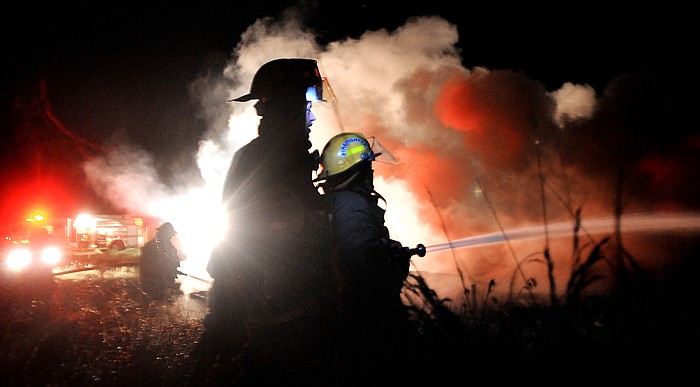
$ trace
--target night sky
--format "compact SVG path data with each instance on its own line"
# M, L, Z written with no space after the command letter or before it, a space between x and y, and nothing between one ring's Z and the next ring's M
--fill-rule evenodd
M69 216L86 207L99 212L139 210L120 207L89 183L83 168L85 161L98 160L127 145L135 154L147 155L160 191L175 193L184 185L204 181L196 164L201 140L224 127L231 113L226 91L213 92L203 99L202 85L208 83L232 91L247 87L249 79L221 76L230 65L256 55L244 49L256 45L255 39L241 36L264 17L276 21L292 17L311 33L322 52L331 52L321 64L331 71L327 75L340 94L338 110L341 115L360 102L343 89L356 68L333 60L341 55L338 47L348 51L384 31L389 42L403 34L421 40L410 27L412 18L422 18L416 25L428 36L444 21L456 29L459 39L442 47L471 77L447 79L447 72L431 71L394 84L391 92L401 91L409 109L402 121L416 130L403 134L371 113L356 122L346 116L340 128L378 132L397 154L416 162L414 175L402 169L379 175L429 187L434 207L447 213L455 201L465 205L450 215L471 217L477 208L465 199L470 188L460 183L476 176L455 163L459 149L448 149L440 159L434 157L446 146L429 142L433 139L463 138L465 147L491 175L496 209L520 220L542 220L531 209L542 209L539 201L511 194L512 180L532 170L532 163L522 164L526 157L527 131L518 126L525 122L543 132L555 126L541 113L553 110L549 97L568 83L587 88L601 107L585 119L560 124L570 135L561 166L592 182L602 169L609 175L619 163L646 173L635 182L655 188L635 195L633 207L646 211L666 210L697 211L699 132L694 116L698 81L693 12L679 7L614 9L587 3L576 6L535 6L531 4L483 6L460 2L432 1L390 9L376 2L285 1L153 3L95 2L39 5L10 1L3 13L2 132L2 216L5 222L22 218L31 206L42 205L58 216ZM102 161L91 164L103 180L124 181L135 165ZM465 224L450 218L443 220L454 233L434 242L495 230L475 220ZM363 72L376 66L375 74L396 65L380 56L364 58ZM431 84L430 106L422 105L421 79ZM357 90L371 90L370 78L354 78ZM132 189L147 191L150 181L129 180ZM602 206L596 194L589 194L587 208ZM530 114L517 109L524 100L530 101ZM427 203L426 193L413 192L420 203ZM430 127L452 128L442 136ZM457 182L438 192L445 179ZM410 48L410 38L395 43ZM612 200L609 188L602 196ZM437 59L445 52L431 52Z

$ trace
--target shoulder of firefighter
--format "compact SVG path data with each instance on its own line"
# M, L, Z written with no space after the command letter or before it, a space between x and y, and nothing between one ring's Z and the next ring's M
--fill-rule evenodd
M145 257L150 256L157 252L157 248L156 243L154 239L147 241L140 249L140 255L142 258Z

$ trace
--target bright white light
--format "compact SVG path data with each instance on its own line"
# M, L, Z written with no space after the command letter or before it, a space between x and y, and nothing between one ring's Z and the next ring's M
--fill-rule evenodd
M221 202L221 184L212 184L203 187L193 188L181 195L165 198L151 204L148 210L149 214L162 220L172 223L178 234L171 240L178 250L179 257L184 260L181 264L181 268L189 274L199 277L209 278L205 269L213 248L226 233L226 217Z
M81 214L76 217L74 223L76 229L78 233L82 232L95 231L96 227L96 219L92 215L86 214Z
M11 251L7 258L6 262L9 269L16 271L20 271L25 268L30 264L31 260L31 253L29 249L25 248L18 248L12 251Z
M60 249L54 246L49 246L44 249L41 254L41 261L45 264L53 266L57 265L60 261L62 257L62 253Z

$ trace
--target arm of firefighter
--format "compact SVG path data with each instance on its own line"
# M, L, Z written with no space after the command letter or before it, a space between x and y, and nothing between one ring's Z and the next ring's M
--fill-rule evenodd
M425 248L421 243L414 249L402 246L400 242L390 239L387 241L389 244L389 249L391 256L391 264L397 281L395 284L399 292L403 286L404 281L408 275L409 271L411 257L414 255L418 255L422 256L425 255Z

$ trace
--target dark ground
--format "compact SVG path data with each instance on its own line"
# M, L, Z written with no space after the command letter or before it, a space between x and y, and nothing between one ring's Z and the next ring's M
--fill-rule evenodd
M0 374L5 385L180 385L193 363L189 355L202 330L201 317L194 313L190 315L184 298L166 303L149 300L138 288L134 268L106 271L102 277L97 271L55 279L57 284L50 289L11 289L3 294L0 321Z
M594 300L574 311L544 306L515 307L494 302L489 306L467 310L459 316L438 309L419 318L422 337L415 352L420 358L406 369L419 385L453 385L458 382L534 382L545 385L558 385L567 380L574 385L586 385L606 380L632 381L683 380L694 373L700 336L697 297L690 293L692 286L677 287L679 278L673 278L660 292L658 288L647 297L640 291L628 299L598 303ZM7 386L145 385L171 386L223 384L240 385L233 380L226 384L215 378L193 380L191 375L196 363L192 353L203 332L203 300L185 296L175 297L165 302L149 300L138 288L134 267L100 271L95 270L73 275L56 276L55 287L19 289L3 282L0 300L0 380ZM693 277L690 271L682 275Z

